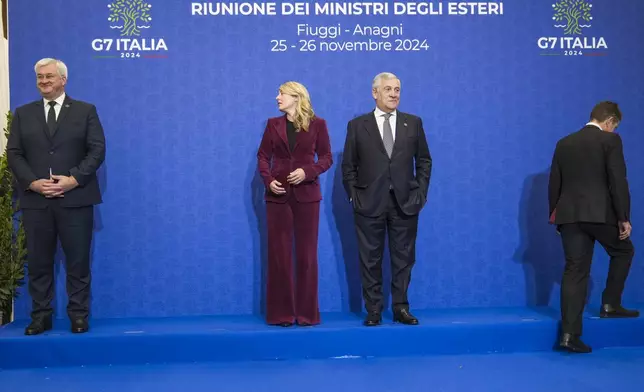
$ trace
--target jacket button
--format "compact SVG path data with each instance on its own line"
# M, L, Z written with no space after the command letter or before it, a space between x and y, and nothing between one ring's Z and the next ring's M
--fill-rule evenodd
M52 155L54 154L54 151L49 151L49 154Z

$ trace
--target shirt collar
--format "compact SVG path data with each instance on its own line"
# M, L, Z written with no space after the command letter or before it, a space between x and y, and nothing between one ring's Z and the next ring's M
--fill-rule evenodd
M378 118L382 117L386 113L377 107L376 107L374 111L374 114L376 118ZM391 111L391 117L393 117L395 118L397 114L397 112L395 109L392 113Z
M599 125L596 123L591 121L586 124L586 126L594 126L600 129L601 130L603 130L600 125Z
M66 97L66 94L63 92L59 97L54 100L56 103L62 107ZM46 108L49 104L50 100L43 98L44 104Z

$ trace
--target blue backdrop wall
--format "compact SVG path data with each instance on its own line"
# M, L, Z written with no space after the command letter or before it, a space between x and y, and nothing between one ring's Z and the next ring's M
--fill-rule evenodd
M307 15L287 15L290 8L277 1L273 16L268 1L246 3L265 7L265 15L214 15L219 3L151 0L34 0L10 2L11 108L38 99L33 64L42 57L61 58L69 67L68 95L96 104L107 135L107 158L99 173L105 203L97 207L93 261L93 317L114 317L260 313L263 306L263 278L266 234L262 184L256 172L256 152L267 118L279 115L274 98L281 83L296 79L309 88L316 113L328 121L335 163L321 178L323 193L319 241L320 305L322 311L360 310L360 293L356 244L351 211L341 184L340 164L347 121L374 108L369 87L374 74L391 71L402 79L401 110L422 116L434 163L428 203L421 215L415 268L410 290L411 308L481 307L540 305L558 306L560 276L564 262L559 238L547 223L547 177L554 145L559 138L584 126L593 105L604 99L619 101L625 116L619 131L624 139L632 196L635 245L643 243L644 212L639 201L644 195L643 161L644 87L643 2L639 0L537 1L522 0L488 3L483 8L446 2L415 3L417 12L390 1L379 3L384 14L375 15L362 2L354 4L360 15L335 15L310 1ZM637 254L625 294L625 302L644 302L644 268ZM589 301L598 305L608 265L607 256L597 250ZM402 26L402 34L389 36L353 34L357 26ZM341 35L326 37L298 34L298 24L315 28L340 26ZM64 270L58 255L57 316L65 317ZM124 7L140 16L133 26L111 17ZM26 292L17 303L17 316L27 318L30 302ZM588 5L577 20L566 20L565 11ZM369 40L380 44L379 50L370 50Z

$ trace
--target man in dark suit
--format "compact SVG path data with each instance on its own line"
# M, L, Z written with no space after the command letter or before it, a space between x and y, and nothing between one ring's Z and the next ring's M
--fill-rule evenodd
M52 302L54 283L54 259L58 238L61 243L66 259L68 305L67 312L72 323L71 330L75 333L82 333L88 330L90 290L90 254L93 226L93 205L101 203L101 196L95 172L105 159L105 140L102 126L94 106L85 102L74 100L65 94L65 86L67 79L67 68L64 63L58 60L46 58L39 61L35 66L38 88L43 99L16 108L7 147L8 162L17 180L19 191L19 204L22 211L27 243L29 290L32 300L31 324L25 330L25 335L36 335L52 328Z
M394 321L412 325L418 324L418 320L410 313L407 293L415 258L415 246L419 213L426 202L432 163L421 118L397 111L400 98L400 80L392 73L381 73L373 80L372 93L376 106L375 110L351 120L348 124L342 164L343 184L353 206L358 243L363 293L367 315L364 324L368 326L380 325L383 305L382 282L382 259L386 232L388 234L392 277L391 287Z
M621 137L614 132L623 117L617 104L610 102L601 102L595 106L591 113L590 120L584 128L559 140L554 153L549 180L549 204L551 223L556 224L561 235L566 261L561 287L562 332L559 343L562 348L572 352L588 353L592 350L580 338L582 330L582 320L595 241L599 242L610 256L610 265L606 286L602 296L601 317L638 317L640 312L623 308L621 302L624 285L628 275L634 253L634 247L629 237L631 233L630 214L630 197Z

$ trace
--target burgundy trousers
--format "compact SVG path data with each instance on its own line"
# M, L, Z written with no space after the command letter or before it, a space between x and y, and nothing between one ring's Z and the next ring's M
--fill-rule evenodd
M291 192L286 203L267 202L268 254L266 298L266 320L268 324L295 323L302 325L314 325L320 323L318 299L318 264L317 255L319 216L319 202L299 203ZM293 258L293 248L295 248L295 264Z

